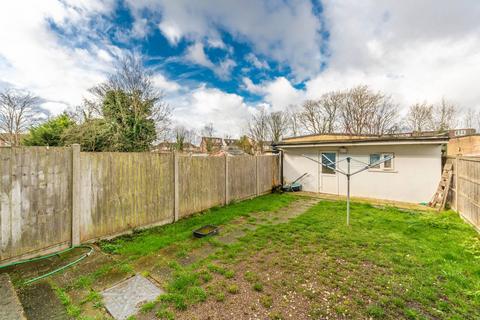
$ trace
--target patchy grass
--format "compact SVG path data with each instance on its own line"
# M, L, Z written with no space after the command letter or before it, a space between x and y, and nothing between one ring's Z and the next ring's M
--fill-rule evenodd
M77 278L71 287L55 289L71 317L79 317L83 303L94 304L100 308L102 304L93 286L113 274L127 274L139 272L145 275L168 274L161 282L166 292L155 301L144 305L138 318L155 316L160 319L222 318L226 315L236 318L286 319L291 315L298 319L314 318L349 319L363 318L382 319L480 319L480 236L453 212L432 213L401 210L391 207L374 207L368 204L352 203L351 226L345 226L345 203L340 201L322 201L297 216L292 214L290 221L277 213L299 198L291 194L265 196L219 208L182 220L175 224L143 231L101 243L102 250L113 254L116 261ZM240 238L223 243L216 238L191 240L192 230L206 224L223 225L224 231L233 226L244 232ZM192 252L211 245L215 250L190 263L182 263ZM81 300L72 302L65 290L72 290L71 297L82 296Z
M259 282L257 282L253 285L253 289L258 292L264 291L263 290L263 284Z
M238 285L234 284L232 284L228 286L227 291L231 294L237 294L239 291Z
M80 288L87 289L91 288L94 283L100 278L109 276L111 274L130 274L134 271L131 265L127 263L123 262L114 262L112 263L106 264L102 266L95 271L88 274L79 276L75 281L73 285L76 288Z
M416 319L430 318L451 319L472 319L480 317L480 236L453 212L428 213L400 210L392 207L376 208L367 204L353 204L351 226L345 226L345 202L324 201L319 203L303 214L287 223L261 226L235 243L226 247L215 257L217 265L224 269L230 268L244 277L238 277L237 284L248 291L230 297L242 306L232 312L250 309L252 314L283 318L285 314L295 312L288 306L295 306L295 310L305 308L306 314L296 313L298 318L310 317L317 318L368 318L391 319L401 318ZM181 314L186 318L195 313L202 313L202 308L214 308L211 303L204 306L197 306L192 313ZM255 309L256 300L267 310Z
M53 285L52 286L57 296L61 302L62 304L66 309L67 313L70 317L76 318L81 315L81 310L78 306L73 303L72 302L70 296L61 288L57 286Z
M253 199L232 204L225 207L215 207L201 213L179 221L173 224L158 227L136 232L136 233L117 238L112 241L104 241L100 243L101 249L107 252L121 255L133 259L155 252L171 244L178 244L185 240L190 239L192 235L192 231L207 224L218 225L223 225L235 218L242 216L248 217L250 213L264 211L273 211L285 206L298 198L291 194L275 195L277 194L270 194Z
M266 308L271 308L273 303L273 301L272 297L268 295L265 295L260 297L260 303Z

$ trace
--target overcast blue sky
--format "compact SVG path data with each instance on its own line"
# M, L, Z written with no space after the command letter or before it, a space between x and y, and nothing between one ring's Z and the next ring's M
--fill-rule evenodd
M475 0L455 1L423 1L285 0L203 1L131 0L114 1L74 0L10 1L0 2L0 88L12 87L31 90L45 100L44 106L54 114L79 104L87 94L88 88L104 80L117 60L130 51L141 53L147 67L153 70L156 85L165 92L166 98L174 110L174 122L198 128L212 121L220 134L239 135L245 128L246 119L259 108L264 107L274 110L284 110L290 105L297 105L306 99L316 98L325 92L364 84L392 95L403 111L410 103L426 101L434 103L445 97L465 108L480 109L478 84L480 80L480 2Z

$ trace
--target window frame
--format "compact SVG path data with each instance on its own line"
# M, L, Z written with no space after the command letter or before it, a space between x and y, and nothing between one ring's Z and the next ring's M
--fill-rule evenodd
M334 170L337 169L337 165L336 163L338 160L338 153L334 151L319 151L320 153L320 157L321 165L320 163L321 168L320 173L323 175L335 175L338 173ZM323 154L334 154L335 156L335 158L333 162L335 162L335 166L334 169L328 168L329 169L333 171L331 172L325 172L322 170L327 169L323 164Z
M369 171L378 172L395 172L395 164L394 159L395 161L395 156L393 152L374 152L369 154L369 163L372 155L380 155L380 159L384 159L385 156L392 156L391 163L391 167L385 167L385 162L379 163L379 167L373 168L369 168Z

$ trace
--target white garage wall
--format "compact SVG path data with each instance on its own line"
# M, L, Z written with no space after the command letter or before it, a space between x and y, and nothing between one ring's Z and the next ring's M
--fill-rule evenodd
M394 170L390 172L366 171L351 177L351 192L353 196L357 196L417 203L429 201L435 192L441 176L441 145L422 145L360 146L347 147L347 154L338 153L338 161L348 156L368 163L370 154L375 153L386 153L391 152L395 154L394 165ZM310 172L309 179L303 181L305 191L311 191L346 195L346 177L337 173L337 186L330 183L322 183L322 175L319 166L312 161L302 157L302 153L318 159L318 154L323 151L338 151L338 147L318 147L314 148L298 148L286 149L284 155L284 179L288 182L305 172ZM352 171L361 168L360 164L352 162ZM341 163L340 169L346 171L347 161Z
M284 153L283 168L284 179L286 183L292 182L303 174L308 173L306 177L302 179L301 183L303 184L303 190L308 191L315 192L319 192L318 186L318 182L319 174L318 176L319 166L315 162L308 159L302 156L304 154L310 157L318 160L318 154L317 149L306 149L303 148L290 151Z

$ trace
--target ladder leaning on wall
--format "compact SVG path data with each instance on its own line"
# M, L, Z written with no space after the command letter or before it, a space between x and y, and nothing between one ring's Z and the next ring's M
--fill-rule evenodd
M452 162L447 160L447 162L444 166L440 182L436 191L432 199L429 203L429 206L433 208L437 208L439 211L444 210L448 195L453 174L453 166Z

